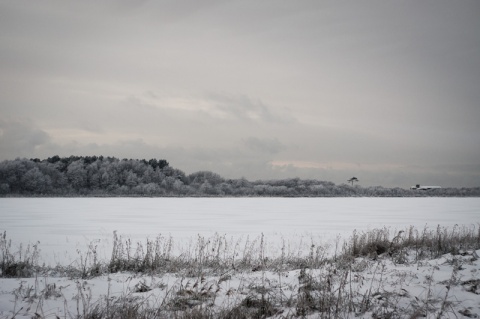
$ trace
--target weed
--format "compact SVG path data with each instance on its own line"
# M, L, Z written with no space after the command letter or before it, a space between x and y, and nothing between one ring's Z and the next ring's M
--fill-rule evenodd
M113 232L113 251L108 261L98 259L96 242L90 243L85 251L78 251L78 261L63 270L76 280L75 296L76 310L65 311L65 318L105 319L116 318L175 318L179 319L297 317L343 318L355 316L378 318L398 318L422 316L444 317L454 312L453 289L459 285L474 297L480 294L480 282L475 278L459 281L462 263L471 263L479 259L475 250L480 248L480 234L476 226L447 228L439 226L432 230L425 227L420 231L412 227L405 230L376 229L365 232L355 231L342 245L337 238L334 255L330 257L326 246L310 238L305 244L303 253L289 248L288 243L282 240L277 254L263 234L256 238L247 237L242 243L218 234L208 237L196 236L186 250L173 253L173 238L161 236L138 244ZM25 250L20 244L16 250L4 232L0 239L1 275L5 277L38 276L38 244L29 246ZM21 303L36 304L36 312L43 317L43 304L63 296L62 288L44 279L43 285L36 280L27 284L21 280L19 288L14 291L15 305L12 315L19 314ZM128 271L129 278L147 274L152 276L152 281L141 280L132 285L123 296L110 297L110 276L107 295L97 300L93 299L88 280L98 275L114 273ZM404 290L412 280L402 267L421 267L425 259L436 258L447 253L452 254L445 263L453 267L451 278L441 283L441 291L434 281L435 267L430 267L432 272L418 279L426 290L415 295ZM155 284L153 277L167 274L178 277L174 284ZM160 287L161 296L153 305L147 301L147 297L159 292ZM393 285L397 290L387 291L387 277L396 281ZM42 269L60 276L63 268ZM397 269L395 275L387 274L387 264ZM474 316L473 310L463 309L457 313Z
M24 249L21 243L15 253L12 249L12 241L7 238L6 232L0 235L0 276L13 278L32 277L39 268L38 264L38 260L40 252L39 247L40 241L34 244L30 244Z

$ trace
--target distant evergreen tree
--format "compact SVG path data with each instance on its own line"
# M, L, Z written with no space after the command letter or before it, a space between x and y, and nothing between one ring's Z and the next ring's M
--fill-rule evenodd
M352 185L352 187L354 182L358 182L359 180L355 177L353 177L349 179L348 182L350 182Z

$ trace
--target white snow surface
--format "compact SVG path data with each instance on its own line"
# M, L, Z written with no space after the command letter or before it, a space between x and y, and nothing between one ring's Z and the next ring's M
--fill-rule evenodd
M41 261L49 264L70 262L78 257L77 250L84 250L92 241L96 245L99 256L109 259L114 231L134 242L154 238L159 235L172 237L179 251L197 236L211 236L216 233L233 240L259 237L262 233L272 246L285 239L294 249L308 248L311 241L333 245L333 241L339 236L346 239L356 230L363 231L386 227L393 232L412 226L422 229L426 226L433 230L438 226L452 227L456 224L477 226L480 221L480 198L427 198L0 198L0 232L5 231L14 244L34 244L40 241Z
M2 198L0 202L0 231L5 231L15 245L40 242L41 256L44 262L65 264L79 257L76 249L81 250L93 241L104 249L104 257L108 259L113 230L135 241L163 234L188 245L189 241L197 236L209 236L216 233L235 238L263 235L272 245L284 240L294 245L305 240L307 249L312 238L329 242L338 236L349 237L353 230L362 231L386 227L393 232L411 226L421 228L452 227L460 225L479 227L480 218L480 198L207 198ZM135 300L152 307L162 307L171 300L197 294L207 287L212 290L198 306L229 307L256 293L264 286L270 295L298 299L301 286L300 270L227 273L222 281L220 277L190 278L177 274L148 275L125 273L117 273L84 280L56 276L52 274L34 278L0 278L0 318L80 318L84 311L103 303L125 300ZM341 317L371 318L380 314L396 313L407 319L414 315L436 318L444 305L442 317L459 319L464 315L473 318L480 317L480 262L478 250L463 256L446 255L439 259L415 263L395 264L389 259L372 260L365 258L357 258L354 271L346 272L350 288L360 292L359 298L368 295L374 306L366 313L341 311ZM324 269L306 270L314 280L321 280ZM283 318L296 313L296 309L282 308L276 318ZM306 318L317 318L320 314L313 312ZM146 292L139 292L139 287L147 287Z

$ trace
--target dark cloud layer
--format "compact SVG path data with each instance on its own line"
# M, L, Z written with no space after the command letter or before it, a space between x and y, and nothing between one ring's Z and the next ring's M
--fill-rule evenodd
M473 1L455 2L439 0L390 2L369 0L360 2L324 1L315 2L275 1L117 1L13 1L0 1L0 158L37 157L99 154L123 157L159 157L186 171L213 170L227 177L258 179L295 177L324 179L340 183L354 175L365 185L407 186L417 183L456 186L480 186L480 116L478 84L480 80L479 3Z

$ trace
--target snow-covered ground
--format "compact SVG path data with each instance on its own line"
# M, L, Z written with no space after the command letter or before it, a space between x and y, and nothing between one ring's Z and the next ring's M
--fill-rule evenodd
M411 226L421 229L427 226L434 229L438 226L470 225L480 223L480 198L0 198L0 231L6 231L8 237L15 243L39 243L42 261L49 263L70 262L78 257L77 250L85 250L92 241L96 245L99 256L109 258L114 230L135 242L158 236L171 236L180 251L198 235L209 237L216 233L234 239L256 238L263 233L272 246L284 239L293 247L298 247L307 242L333 242L338 235L345 237L351 236L353 230L366 231L370 229L388 227L393 232Z
M480 318L480 251L467 251L461 256L446 255L438 259L413 262L396 263L390 258L357 258L354 263L344 269L326 265L318 269L291 269L232 271L221 275L213 274L201 278L182 273L167 273L152 275L129 273L116 273L88 279L68 278L51 272L32 278L0 278L0 318L76 318L97 307L138 302L144 307L185 310L208 306L214 309L230 309L243 305L242 311L256 311L255 304L265 296L272 309L271 316L281 318L304 311L306 316L317 319L320 310L315 308L320 300L328 298L343 305L333 317L390 317L411 318L425 316L435 318L441 313L442 317L458 318L463 317ZM426 226L434 230L438 225L452 228L456 225L479 228L480 219L480 198L206 198L5 198L0 200L0 231L5 231L14 248L40 242L40 263L68 265L82 257L92 243L97 246L99 258L109 261L114 231L136 242L162 235L171 237L176 244L177 251L184 251L201 236L223 236L233 242L255 238L263 234L266 246L274 255L286 241L290 251L310 249L312 241L333 245L338 236L346 240L355 229L359 232L386 227L392 233L413 226L420 230ZM368 311L360 309L367 303ZM296 305L289 308L289 300ZM317 301L313 307L309 300Z
M348 269L335 269L327 265L319 269L238 272L226 273L222 276L188 277L178 274L147 275L127 273L117 273L84 280L44 275L34 278L10 279L0 278L0 318L84 318L97 312L105 314L105 308L109 307L110 311L135 304L142 309L156 309L161 311L156 318L165 318L176 312L208 307L214 312L223 309L228 312L237 309L254 314L264 311L265 317L278 318L293 318L305 315L309 318L319 318L321 310L328 307L329 311L322 317L343 318L478 318L480 314L480 263L478 250L468 252L463 256L446 255L438 259L414 263L396 264L390 259L379 259L357 258Z

